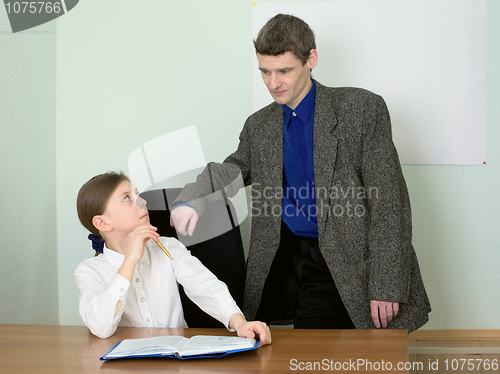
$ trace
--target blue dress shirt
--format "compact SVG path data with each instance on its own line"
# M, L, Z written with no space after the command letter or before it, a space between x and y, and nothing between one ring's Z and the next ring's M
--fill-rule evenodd
M284 169L283 182L282 219L293 233L301 236L318 237L317 216L317 211L314 187L313 140L314 114L315 109L316 89L314 81L312 81L313 85L309 92L294 110L285 105L282 105L284 113L283 120L283 165Z

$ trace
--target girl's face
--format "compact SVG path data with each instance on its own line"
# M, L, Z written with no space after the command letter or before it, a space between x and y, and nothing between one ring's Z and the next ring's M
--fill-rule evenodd
M149 216L146 207L146 201L138 196L135 189L128 180L125 180L120 183L111 196L109 200L103 215L106 217L108 223L112 226L113 230L127 234L131 232L140 224L149 222Z

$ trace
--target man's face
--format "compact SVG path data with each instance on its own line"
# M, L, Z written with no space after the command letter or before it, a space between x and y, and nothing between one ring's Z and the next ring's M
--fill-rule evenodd
M261 55L257 54L260 70L265 84L273 98L279 104L286 105L293 109L295 109L309 91L312 85L310 78L310 70L316 66L317 62L317 51L311 50L309 58L304 65L291 51L278 56Z

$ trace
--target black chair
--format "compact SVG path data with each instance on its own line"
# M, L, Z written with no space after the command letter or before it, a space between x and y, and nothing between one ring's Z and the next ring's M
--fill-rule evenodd
M192 237L185 237L177 234L176 230L170 226L170 211L168 207L180 193L182 189L163 189L143 192L141 196L147 203L151 224L158 228L158 233L162 236L174 237L184 244L188 250L202 262L217 278L225 283L238 306L242 309L245 278L245 259L241 235L234 208L226 198L227 205L222 202L210 204L206 207L204 213L200 216L193 236L198 232L209 230L215 225L220 225L221 221L230 222L230 229L226 232L208 240L194 244ZM204 312L188 298L181 285L179 288L185 319L189 327L199 327L224 328L223 324Z

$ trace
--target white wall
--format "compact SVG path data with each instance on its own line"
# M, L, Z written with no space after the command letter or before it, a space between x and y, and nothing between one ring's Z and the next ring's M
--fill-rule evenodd
M37 151L26 137L18 137L16 149L24 147L22 164L4 163L10 153L2 149L1 184L4 196L4 176L23 182L19 169L42 173L45 177L36 179L45 187L42 203L53 207L53 194L57 189L57 269L55 254L47 255L41 244L23 258L32 272L53 275L57 272L58 280L32 276L23 284L3 276L1 310L5 310L4 289L6 284L8 303L25 308L14 296L28 289L38 296L38 288L51 289L58 284L60 324L82 324L78 314L78 292L71 275L80 261L94 254L76 215L75 202L79 187L93 175L110 170L127 170L127 155L141 144L167 132L187 126L196 125L207 160L220 161L236 148L238 135L246 118L252 111L252 3L245 0L203 1L162 1L134 2L86 0L80 2L71 12L57 20L57 65L55 90L47 81L34 81L30 90L36 90L46 83L48 96L56 94L56 121L46 119L49 132L32 133L42 144ZM427 328L500 328L500 299L499 252L500 200L496 190L500 182L500 155L497 150L500 139L500 32L500 2L487 0L487 166L403 166L412 202L414 225L414 243L433 309ZM2 269L8 269L10 275L21 273L24 266L17 256L10 255L9 248L18 238L17 232L29 231L34 243L47 242L46 236L55 236L54 213L34 210L33 222L49 226L44 230L35 230L32 226L21 228L27 217L25 211L15 210L11 217L6 218L2 201L1 237L8 239L2 247ZM23 122L24 105L2 89L0 101L10 98L7 114L1 113L2 145L6 144L4 134L14 138ZM14 55L20 47L11 40L18 35L2 34L0 38L2 62L5 49ZM12 63L0 75L2 82L15 74L26 86L30 82L16 64ZM0 322L30 323L30 318L22 316L16 319L4 319ZM10 186L9 192L18 197L24 196L18 187ZM46 59L54 58L54 53L48 50L38 53ZM51 295L49 305L57 304L57 293ZM31 299L26 308L35 309L36 301ZM36 54L35 45L25 45L26 49ZM47 315L42 323L55 323ZM28 40L34 40L35 34L24 34Z

